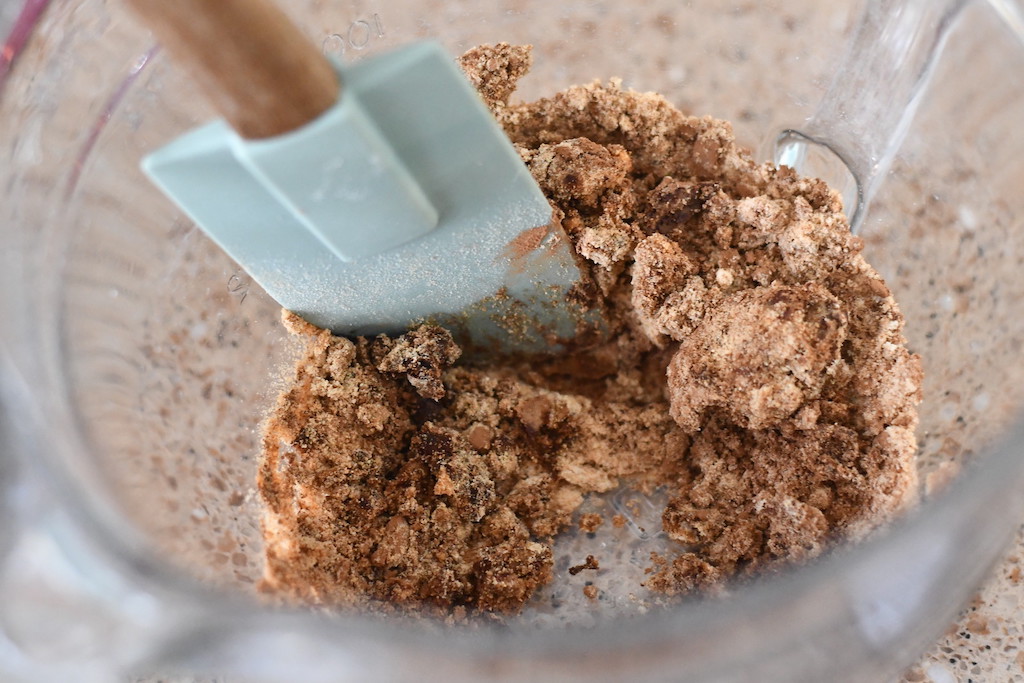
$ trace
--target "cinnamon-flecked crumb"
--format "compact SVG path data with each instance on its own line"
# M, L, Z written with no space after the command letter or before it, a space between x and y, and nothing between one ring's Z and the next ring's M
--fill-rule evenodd
M586 533L595 533L603 524L604 520L601 515L594 513L589 513L581 515L578 525L580 530Z
M915 501L915 430L921 382L920 361L906 350L900 313L885 283L861 256L862 241L850 234L838 195L822 182L751 160L724 121L686 116L656 94L624 90L617 81L576 86L534 103L515 103L509 98L530 64L530 48L502 45L474 47L460 61L550 201L586 272L577 295L606 313L608 340L556 357L460 364L458 346L443 329L425 325L395 338L341 340L286 313L287 328L308 341L293 378L266 424L259 477L267 560L263 588L283 598L315 604L436 609L452 617L478 611L517 611L552 574L552 537L567 528L585 496L627 485L670 492L662 527L678 545L673 553L653 554L644 585L670 595L716 588L731 577L813 557L837 541L862 537ZM578 528L593 534L602 518L583 514ZM611 526L621 528L627 520L615 514Z
M424 325L413 330L393 342L386 338L379 339L377 354L381 359L377 367L382 372L390 374L405 374L408 380L421 396L437 400L444 397L445 392L441 377L444 370L454 364L461 354L461 350L455 343L450 333L445 329L432 325Z

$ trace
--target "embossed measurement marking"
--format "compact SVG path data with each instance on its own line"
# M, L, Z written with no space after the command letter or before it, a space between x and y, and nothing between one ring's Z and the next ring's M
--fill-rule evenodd
M373 40L383 38L385 34L380 14L375 13L367 19L359 19L351 23L345 32L332 33L325 37L322 44L323 53L340 56L350 50L355 51L361 51L367 48Z
M227 282L227 288L228 292L237 297L240 305L243 303L248 293L251 281L241 270L230 276Z

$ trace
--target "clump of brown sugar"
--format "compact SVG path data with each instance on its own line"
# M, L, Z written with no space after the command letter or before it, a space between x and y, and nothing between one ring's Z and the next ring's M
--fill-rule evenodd
M715 586L730 577L816 556L835 541L860 538L913 502L916 489L914 426L921 379L919 360L905 349L901 316L886 285L860 255L862 243L850 233L837 195L821 182L753 161L735 142L727 122L684 115L658 95L625 90L615 81L577 86L533 103L511 103L516 81L529 69L530 49L502 44L471 49L460 61L550 200L587 273L580 294L606 313L609 339L560 357L464 363L450 334L427 325L396 338L343 340L286 315L288 327L308 341L294 378L266 423L259 487L265 503L266 590L294 600L327 605L381 604L442 610L516 611L552 576L552 538L568 527L586 494L610 491L624 483L645 490L664 486L670 493L662 527L680 545L674 554L653 556L646 586L672 595ZM597 530L601 518L585 517L577 523L585 531Z

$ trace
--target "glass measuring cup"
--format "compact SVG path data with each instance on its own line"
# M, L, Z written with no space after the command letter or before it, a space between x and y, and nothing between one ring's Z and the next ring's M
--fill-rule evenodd
M1014 259L1024 250L1015 234L1024 212L1012 189L1021 177L1015 89L989 93L980 80L961 82L951 64L969 63L985 74L1020 63L1020 45L986 7L971 7L935 77L947 86L923 99L918 117L863 226L869 257L887 276L904 308L913 349L923 354L930 379L921 428L924 471L990 450L976 470L887 536L742 591L729 601L696 603L620 624L617 605L593 629L561 628L562 610L497 633L424 633L355 616L326 621L305 613L280 615L260 609L248 595L260 563L256 502L251 493L256 424L274 392L272 376L289 357L273 304L159 197L136 171L140 155L209 114L188 96L187 82L150 46L144 33L114 7L87 1L74 8L54 4L10 80L1 102L5 155L3 331L9 404L21 429L12 448L25 460L26 479L44 467L53 500L19 513L40 538L57 538L101 612L118 625L105 647L48 651L51 662L95 658L96 666L162 665L313 680L343 671L412 677L426 668L456 678L498 672L510 675L654 676L736 681L756 675L816 680L841 668L868 681L900 664L938 629L983 570L1014 522L1011 497L1020 469L1011 452L994 446L1014 433L1020 398L1014 360L1021 333ZM781 121L804 120L820 97L857 9L841 4L721 9L717 3L632 7L580 2L546 9L539 4L511 3L497 7L418 2L405 11L390 5L295 2L287 7L326 48L348 59L425 35L440 37L454 54L480 41L534 42L537 66L520 95L528 99L592 77L622 76L627 86L657 90L689 110L734 119L740 139L755 145ZM16 645L30 657L46 651L27 628L14 629Z

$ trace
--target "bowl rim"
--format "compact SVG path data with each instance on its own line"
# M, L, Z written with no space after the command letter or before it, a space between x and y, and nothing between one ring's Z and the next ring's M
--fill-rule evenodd
M745 585L725 601L697 599L686 600L679 607L631 620L607 619L590 628L564 630L554 639L549 630L480 631L457 627L433 634L416 627L383 623L377 618L360 614L328 618L300 609L271 609L228 591L213 588L158 560L155 548L111 506L85 491L78 481L91 475L69 465L91 450L70 395L66 355L60 352L65 335L55 305L48 308L54 314L40 318L36 360L24 363L23 346L0 344L5 380L10 389L3 402L18 415L29 414L25 428L52 436L55 413L59 424L70 425L53 449L25 443L13 455L52 490L55 505L60 508L99 556L158 595L179 599L205 614L215 615L217 623L243 629L278 626L338 638L353 636L356 642L368 635L400 647L429 649L440 644L445 651L467 658L494 657L511 647L519 654L562 657L568 652L590 657L597 651L616 652L625 647L646 648L654 644L671 650L681 636L706 632L709 626L748 622L752 614L764 614L781 604L798 602L801 596L827 589L839 577L858 575L879 558L900 556L928 531L948 529L961 517L967 518L995 491L1006 495L1024 486L1024 412L1018 417L1005 439L975 458L941 495L927 500L885 529L851 548L838 548L807 564ZM1008 538L1019 519L1007 514L1005 528L998 534ZM50 373L34 372L40 364L56 369ZM27 5L46 5L49 0L28 0ZM933 630L936 635L945 625L940 623Z

